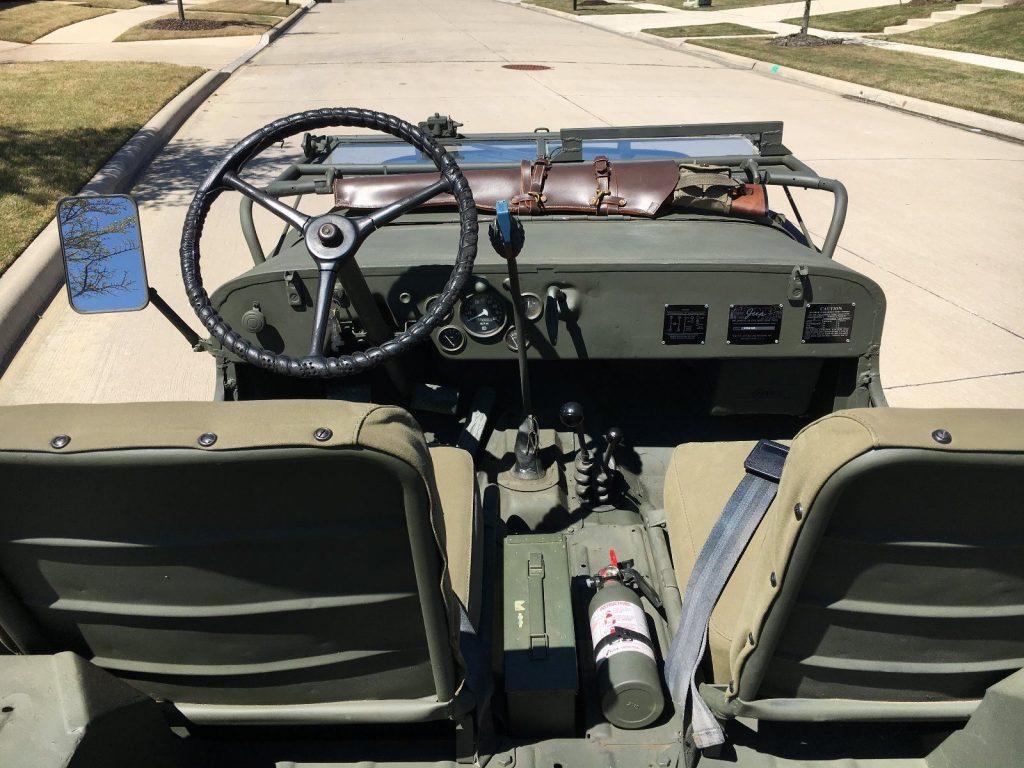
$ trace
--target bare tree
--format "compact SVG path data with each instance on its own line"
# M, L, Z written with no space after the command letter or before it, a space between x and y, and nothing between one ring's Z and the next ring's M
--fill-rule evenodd
M130 213L124 214L123 206L118 201L101 198L83 198L66 201L60 208L60 224L67 265L68 284L73 297L89 295L122 293L131 290L136 286L127 270L111 268L110 260L118 255L138 250L139 246L134 236L134 216ZM96 226L95 214L113 217L100 227ZM114 248L102 240L112 235L119 235Z
M803 16L801 25L800 34L804 35L808 34L810 14L812 0L805 0Z
M177 6L179 21L183 23L185 20L184 8L183 4L183 0L177 0Z

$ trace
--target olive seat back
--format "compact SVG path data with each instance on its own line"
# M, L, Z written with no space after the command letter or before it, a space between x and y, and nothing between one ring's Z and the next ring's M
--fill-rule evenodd
M271 402L29 406L0 408L0 638L12 653L51 653L70 650L198 720L270 722L420 720L448 716L459 680L457 645L458 610L445 563L445 532L429 450L411 415L398 408L327 401L277 401Z
M731 578L711 624L715 685L704 685L705 699L719 714L795 720L938 719L968 717L989 687L1024 667L1024 411L966 410L923 410L880 408L839 411L808 426L793 440L776 497ZM674 457L675 473L689 476L719 459L741 465L729 471L738 483L748 446L695 445ZM665 502L670 526L681 515L669 506L688 505L689 516L709 495L696 493ZM724 646L715 623L729 622ZM678 531L673 535L673 551L686 549ZM716 495L727 498L735 484L730 479Z

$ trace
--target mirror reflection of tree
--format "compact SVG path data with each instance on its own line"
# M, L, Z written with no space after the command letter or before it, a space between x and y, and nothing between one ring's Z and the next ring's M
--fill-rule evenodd
M139 250L134 212L130 206L126 207L123 199L98 197L94 198L72 198L60 205L59 216L67 264L67 277L72 297L91 295L109 295L130 291L136 286L128 270L111 267L111 260L121 254Z

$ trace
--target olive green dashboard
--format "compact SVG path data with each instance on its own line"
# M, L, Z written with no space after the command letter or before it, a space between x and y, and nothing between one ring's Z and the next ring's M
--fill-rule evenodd
M528 238L518 263L527 314L527 341L530 356L551 359L849 358L863 356L879 343L884 313L884 295L872 280L797 243L778 229L741 220L704 217L650 221L607 218L543 219L524 222ZM214 293L214 305L235 329L273 351L302 356L308 347L316 272L297 235L291 234L276 256L223 286ZM388 227L374 235L357 256L368 284L396 329L417 319L441 289L451 271L458 229L454 223L429 220ZM475 270L450 318L431 335L438 354L454 360L508 360L516 346L505 262L481 239ZM345 318L344 298L338 312Z

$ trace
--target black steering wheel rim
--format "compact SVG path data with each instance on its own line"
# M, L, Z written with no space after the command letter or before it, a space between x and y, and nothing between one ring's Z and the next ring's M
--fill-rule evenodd
M203 181L189 207L183 227L180 251L182 277L190 303L203 325L224 348L250 364L284 375L303 378L330 378L354 375L371 369L402 354L418 343L428 338L450 313L472 271L477 249L477 212L469 185L454 158L428 134L416 126L392 115L371 110L345 107L317 109L290 115L270 123L238 142ZM392 338L366 350L339 356L311 355L296 357L269 351L239 334L214 308L202 280L199 245L205 220L214 201L226 189L239 187L225 185L226 176L241 184L235 175L253 158L273 144L299 133L338 126L373 129L393 136L424 152L434 163L458 207L460 224L459 246L455 265L438 299L422 317Z

